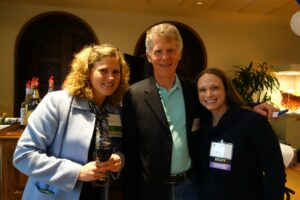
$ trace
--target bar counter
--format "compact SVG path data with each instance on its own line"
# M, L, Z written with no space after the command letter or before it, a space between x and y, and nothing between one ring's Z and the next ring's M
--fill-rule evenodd
M27 176L23 174L14 168L12 161L13 154L18 140L21 135L23 131L19 124L15 124L0 130L0 200L20 200L27 180Z

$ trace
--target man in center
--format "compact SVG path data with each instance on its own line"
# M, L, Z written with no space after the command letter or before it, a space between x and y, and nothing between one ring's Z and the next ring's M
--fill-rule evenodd
M153 76L132 85L124 96L122 111L123 143L123 152L125 156L125 166L123 170L124 200L198 200L198 196L197 187L194 182L193 170L187 144L191 134L199 129L200 125L200 113L202 118L208 115L202 108L199 103L195 84L177 76L176 71L177 66L182 54L182 39L177 28L173 25L167 23L163 23L152 27L147 31L146 38L146 53L148 60L153 66Z

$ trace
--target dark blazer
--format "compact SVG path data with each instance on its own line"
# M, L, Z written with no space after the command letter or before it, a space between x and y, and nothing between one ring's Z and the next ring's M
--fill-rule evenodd
M130 200L134 200L138 199L143 200L165 200L169 199L169 184L167 180L170 174L172 146L172 138L167 120L162 105L155 79L152 76L131 86L125 95L123 102L122 112L123 140L123 150L125 157L125 165L123 173L124 198ZM183 91L185 105L187 129L188 141L194 119L198 118L198 110L199 106L196 87L192 82L180 79Z

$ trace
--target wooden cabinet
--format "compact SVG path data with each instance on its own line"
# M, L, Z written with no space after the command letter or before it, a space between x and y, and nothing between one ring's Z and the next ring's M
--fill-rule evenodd
M14 168L12 161L13 154L18 140L24 129L20 129L19 124L0 130L0 200L20 200L27 180L27 176L26 176Z

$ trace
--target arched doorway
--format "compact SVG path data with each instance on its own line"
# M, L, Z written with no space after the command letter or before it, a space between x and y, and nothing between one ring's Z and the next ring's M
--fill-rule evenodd
M191 79L193 80L198 73L204 69L207 65L207 57L206 50L204 44L201 39L195 31L186 25L178 22L167 21L167 23L171 23L177 27L182 37L183 41L183 48L182 57L177 69L177 72L180 76ZM135 56L139 59L146 63L144 67L143 72L139 72L139 77L141 74L146 77L150 75L152 71L148 68L151 67L151 63L147 63L145 56L145 46L146 30L141 36L138 41L135 50ZM139 68L140 71L143 70Z
M59 89L69 70L69 65L73 57L73 54L78 51L84 46L93 43L97 44L99 41L89 25L78 17L64 12L48 12L35 17L25 24L18 37L15 48L15 89L14 93L15 97L14 106L14 112L15 116L19 116L19 111L20 105L24 98L25 94L25 83L34 77L39 77L39 83L40 96L42 97L47 93L48 87L48 80L51 75L54 75L55 85L55 89Z

